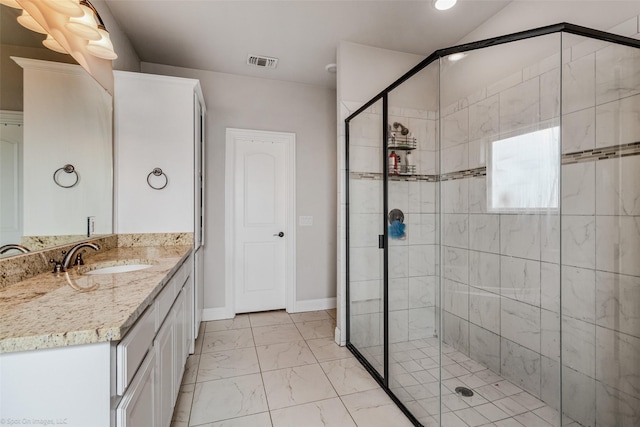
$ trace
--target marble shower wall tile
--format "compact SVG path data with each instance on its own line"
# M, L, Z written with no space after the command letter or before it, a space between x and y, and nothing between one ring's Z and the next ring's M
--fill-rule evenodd
M468 203L469 195L469 179L459 179L457 180L441 181L442 203L442 213L455 213L460 214L467 213L469 209Z
M499 94L500 100L500 130L502 133L522 130L536 124L540 121L540 91L539 78L533 78L514 87L503 91Z
M469 247L469 223L468 225L469 218L468 214L441 214L442 222L442 244L448 246L466 249Z
M562 219L562 261L564 265L594 269L596 266L596 221L594 216L576 216L564 215Z
M349 204L350 208L350 213L367 213L382 214L382 181L374 180L357 180L351 179L349 182L350 188L349 192L350 198Z
M563 92L562 100L563 102L562 109L564 113L569 113L595 106L595 54L590 54L571 62L563 64L562 75L562 86Z
M500 237L500 219L499 215L492 215L470 214L469 217L469 248L473 250L495 253L499 253Z
M477 325L496 334L500 334L500 298L498 295L478 289L479 288L470 287L469 296L469 319L472 323Z
M557 313L558 313L560 308L560 268L559 264L542 262L541 265L541 308Z
M537 397L540 397L541 379L541 358L540 354L502 337L501 340L501 374L515 384Z
M481 176L479 177L475 177L464 180L469 182L469 198L468 203L470 213L487 213L487 199L486 176Z
M596 381L591 377L585 375L570 368L563 367L562 372L562 398L563 414L580 423L586 426L595 426L595 413L597 404L595 398L595 393Z
M501 295L518 301L523 302L539 307L540 305L540 279L540 262L518 258L508 257L503 256L501 259Z
M465 108L452 114L442 117L442 136L441 147L444 149L459 145L468 143L469 137L469 108Z
M595 379L595 326L594 324L571 318L563 315L562 322L562 361L563 365Z
M634 427L640 425L640 399L610 387L598 381L596 384L596 425L628 427Z
M500 336L474 324L470 324L470 357L474 360L484 365L488 368L495 372L500 372Z
M506 298L501 298L501 336L527 348L537 353L540 353L540 335L541 331L540 318L540 308Z
M640 396L640 363L638 363L638 356L640 353L640 338L634 337L597 326L596 327L596 379L611 387L633 396Z
M631 157L615 158L609 159L596 162L596 192L598 203L596 207L596 215L640 215L640 174L640 156L629 156Z
M540 243L540 217L537 215L501 215L500 220L500 240L501 254L530 259L539 260L541 248Z
M443 323L442 327L443 331L443 342L446 344L467 355L469 354L469 322L445 311L443 315Z
M466 320L469 320L469 286L467 285L444 279L443 284L444 291L443 306L444 310Z
M433 338L436 332L435 329L435 307L426 307L422 308L409 309L408 318L408 332L410 341L429 338Z
M379 147L350 146L349 151L349 170L355 172L366 172L375 173L381 171L382 164L382 151Z
M596 103L601 104L630 96L635 95L640 93L640 49L621 45L612 44L599 50L595 54L595 77Z
M587 150L595 148L595 131L596 125L595 112L595 108L591 107L571 113L563 115L562 128L562 154Z
M598 216L596 224L596 239L598 243L596 247L596 265L598 270L603 271L607 271L636 276L640 276L640 264L638 261L638 254L640 254L640 216L628 217Z
M627 276L604 272L596 271L596 311L595 315L596 319L596 323L600 326L619 331L640 338L640 277Z
M437 278L436 276L423 276L419 277L413 277L409 278L409 309L418 308L431 307L435 305Z
M545 356L559 363L561 350L560 349L560 317L558 313L545 310L541 310L541 355Z
M470 142L471 141L492 137L498 134L500 130L499 126L500 112L500 102L499 95L495 95L474 104L469 107L469 126L468 133Z
M446 247L442 247L442 266L443 278L461 283L468 284L469 268L469 250Z
M562 211L563 215L595 215L596 205L596 192L595 188L596 184L595 174L596 168L596 162L586 162L582 163L562 165ZM604 204L600 198L598 205Z
M595 272L594 270L562 266L561 286L562 292L561 310L563 315L586 321L591 323L595 323Z
M560 114L560 76L559 61L557 58L553 65L555 68L541 75L540 76L540 120L544 121L549 120L557 120Z
M605 147L615 145L631 143L640 141L640 95L636 95L631 97L596 106L596 147Z
M469 251L469 284L475 287L497 294L500 292L500 257L499 255L475 251Z

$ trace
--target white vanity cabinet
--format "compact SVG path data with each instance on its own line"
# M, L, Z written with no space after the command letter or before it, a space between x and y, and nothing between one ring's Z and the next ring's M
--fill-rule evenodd
M69 427L169 427L176 401L190 345L193 315L186 298L193 291L192 253L182 263L151 302L119 341L108 341L5 353L0 354L0 424L13 425L65 425Z
M193 316L189 306L186 302L186 295L192 294L193 283L191 271L192 261L190 257L160 293L151 306L117 347L116 354L120 354L121 346L131 347L139 342L150 342L144 361L138 366L127 366L122 369L137 371L124 391L117 387L117 392L125 392L117 407L115 427L169 427L177 398L190 346L189 340ZM154 318L156 327L149 335L148 318ZM136 340L128 341L129 334L134 334ZM118 378L127 376L118 373ZM117 364L117 371L123 365Z
M197 337L203 306L202 256L204 241L204 149L205 141L204 122L206 110L199 80L121 71L115 71L114 114L114 163L115 171L114 190L116 219L115 228L117 233L194 233L194 289L191 298L195 319L192 337ZM163 171L157 176L152 172L158 170Z

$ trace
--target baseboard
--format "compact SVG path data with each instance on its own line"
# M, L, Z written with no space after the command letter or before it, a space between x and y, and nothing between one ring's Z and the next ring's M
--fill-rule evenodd
M232 319L235 315L232 310L225 307L219 307L217 308L207 308L203 309L202 317L202 321L210 321L217 320Z
M309 300L297 301L295 303L293 312L302 312L324 310L336 308L336 299L335 297L329 298Z

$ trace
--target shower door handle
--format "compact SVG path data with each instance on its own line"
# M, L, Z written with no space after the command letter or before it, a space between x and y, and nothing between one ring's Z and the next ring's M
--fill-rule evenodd
M379 235L378 237L379 249L384 249L385 245L384 244L384 235Z

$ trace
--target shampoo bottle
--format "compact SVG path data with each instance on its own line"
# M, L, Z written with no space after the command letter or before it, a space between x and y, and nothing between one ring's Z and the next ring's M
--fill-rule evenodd
M399 162L398 157L394 150L390 152L388 163L388 173L393 175L397 175L398 173Z

